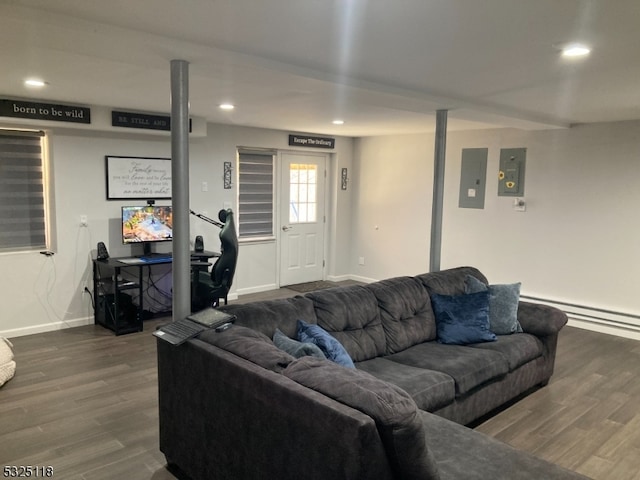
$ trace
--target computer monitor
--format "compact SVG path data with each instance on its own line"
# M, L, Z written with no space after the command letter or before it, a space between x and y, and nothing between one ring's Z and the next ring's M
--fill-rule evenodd
M123 244L132 244L143 243L145 255L151 253L151 244L157 242L171 241L173 236L172 231L172 206L148 206L122 206L122 240Z

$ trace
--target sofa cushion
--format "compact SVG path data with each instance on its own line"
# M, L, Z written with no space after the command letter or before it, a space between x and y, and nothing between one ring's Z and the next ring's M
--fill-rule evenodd
M455 380L456 395L463 395L484 383L505 375L509 370L509 365L506 358L501 353L484 349L455 345L447 345L434 342L428 342L411 347L404 351L385 357L389 360L419 368L434 370L445 373Z
M277 327L285 334L293 339L296 335L297 325L297 320L302 318L311 323L316 323L315 315L312 301L302 296L297 296L292 298L263 301L241 304L227 305L219 307L220 310L236 315L236 324L254 329L263 333L268 337L272 338Z
M273 343L280 349L291 355L295 358L299 358L305 356L311 356L323 359L326 358L321 349L315 344L308 342L300 342L290 338L276 328L273 338Z
M513 333L520 333L523 331L517 319L518 305L519 300L521 283L488 285L482 282L473 276L467 275L465 282L466 284L466 293L473 293L485 291L489 291L489 321L491 331L497 335L505 335Z
M419 412L427 435L426 441L436 460L442 479L490 480L589 480L588 478L521 451L486 435L427 412Z
M349 355L340 342L318 325L310 324L298 319L298 328L297 337L300 342L308 342L318 346L326 358L340 365L351 368L355 368L354 364Z
M347 369L329 362L310 357L304 357L293 362L283 371L284 375L305 386L364 413L373 418L386 451L389 462L398 478L422 480L439 478L435 463L426 445L426 434L415 403L407 393L397 387L356 369Z
M432 294L431 298L436 320L437 336L438 343L461 345L486 341L495 341L497 336L489 330L489 293L485 291L476 293L460 295L444 295Z
M379 312L377 300L371 291L362 286L356 285L317 291L306 295L313 303L317 320L317 324L327 331L341 343L354 361L360 361L376 357L385 353L386 347L386 340ZM316 323L308 318L299 317L309 323Z
M444 295L459 295L465 293L465 280L467 275L471 275L483 282L483 283L488 284L486 277L480 271L473 267L459 267L435 272L422 274L415 277L426 287L430 295L434 293Z
M266 369L279 373L290 363L296 359L275 346L271 340L265 335L252 329L236 325L232 325L231 327L221 332L217 332L213 329L206 330L198 336L200 340L232 353Z
M377 378L397 386L406 391L412 398L420 409L430 411L435 411L453 402L455 398L455 383L451 376L437 371L414 367L391 361L384 357L376 358L357 363L356 368L371 374Z
M428 293L419 280L411 277L399 277L369 284L365 287L373 293L377 300L386 339L386 353L394 353L405 349L413 345L426 341L434 340L436 336L436 330L435 319Z
M535 336L528 334L520 334L516 335L499 335L496 342L488 342L469 345L471 347L485 349L501 353L507 361L509 366L509 371L513 371L528 362L543 355L544 349L542 342Z

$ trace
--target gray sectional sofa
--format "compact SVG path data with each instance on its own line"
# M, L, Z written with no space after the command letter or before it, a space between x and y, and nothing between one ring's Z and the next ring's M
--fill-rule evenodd
M518 330L523 332L496 336L496 340L463 345L442 344L439 340L432 301L439 295L455 299L468 292L469 275L487 285L487 279L474 267L462 267L434 273L390 279L362 286L338 287L288 299L222 307L238 317L234 326L223 332L208 331L178 347L158 341L160 448L175 471L190 479L468 479L553 479L586 478L519 451L466 427L512 400L546 384L553 372L558 331L566 324L566 316L555 308L522 302L517 305ZM294 339L300 326L298 320L321 327L343 346L357 368L348 368L325 359L306 356L296 358L273 344L272 339L277 330Z

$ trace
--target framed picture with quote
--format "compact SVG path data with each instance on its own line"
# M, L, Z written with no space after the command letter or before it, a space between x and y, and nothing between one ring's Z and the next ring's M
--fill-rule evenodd
M106 173L106 200L149 199L172 199L171 158L146 157L114 156L106 155L105 159Z

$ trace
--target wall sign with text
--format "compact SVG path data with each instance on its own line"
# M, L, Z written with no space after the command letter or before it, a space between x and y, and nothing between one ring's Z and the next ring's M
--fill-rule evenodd
M132 112L112 110L112 126L119 127L153 130L171 131L171 117L166 115L155 115ZM189 131L192 132L192 120L189 118Z
M56 121L78 123L91 124L91 110L87 107L27 101L4 99L0 99L0 116L5 117L24 118L28 119Z
M172 194L172 181L171 158L139 157L106 156L106 195L108 200L137 199L170 199Z
M314 148L322 148L333 149L335 146L335 138L329 137L322 137L305 135L289 134L289 146L296 146Z

